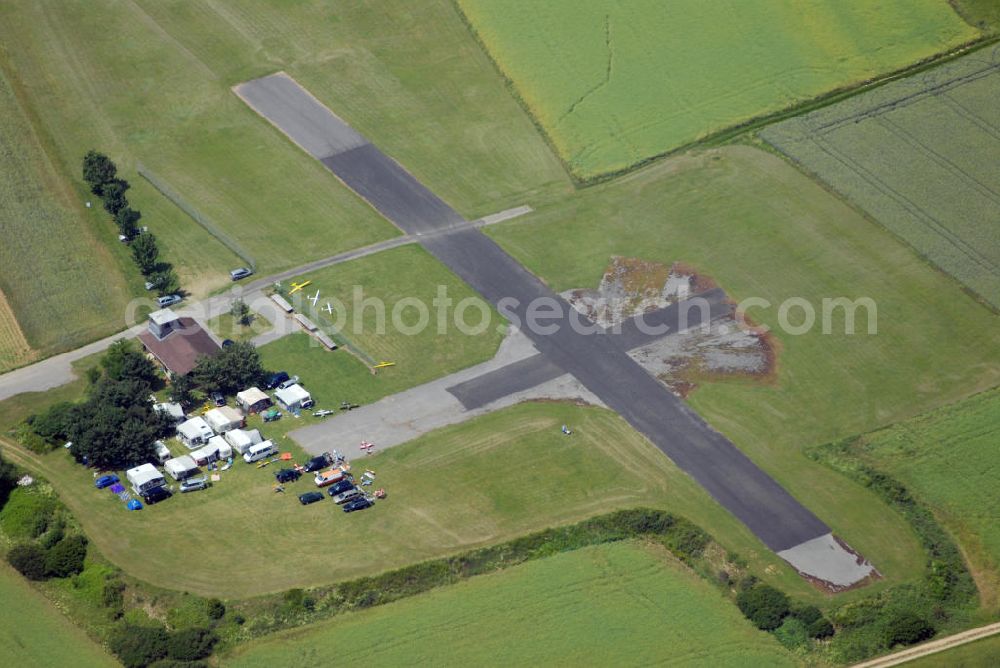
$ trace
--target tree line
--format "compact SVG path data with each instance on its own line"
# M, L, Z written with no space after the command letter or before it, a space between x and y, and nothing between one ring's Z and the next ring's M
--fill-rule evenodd
M179 280L171 264L161 259L156 238L151 232L141 230L138 225L142 217L140 210L133 209L126 195L130 187L129 182L117 175L117 165L104 154L91 150L83 158L82 173L93 194L101 198L105 210L113 217L120 235L130 246L134 262L160 296L176 293L180 290Z

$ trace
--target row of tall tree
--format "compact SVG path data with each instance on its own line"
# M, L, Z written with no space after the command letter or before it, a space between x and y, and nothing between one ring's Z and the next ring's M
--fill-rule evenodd
M92 193L101 198L105 210L113 217L120 234L130 245L134 262L160 296L180 291L179 280L171 264L161 259L156 238L151 232L141 230L138 224L142 217L141 212L132 208L126 194L130 187L129 181L119 177L117 167L113 161L104 154L91 150L84 156L82 168L83 177L90 187Z

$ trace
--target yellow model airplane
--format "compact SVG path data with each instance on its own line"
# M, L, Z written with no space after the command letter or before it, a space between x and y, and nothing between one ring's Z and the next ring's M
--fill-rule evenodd
M378 369L395 366L394 362L383 361L383 362L377 364L372 368L377 369Z
M311 284L311 279L300 283L291 282L292 288L288 294L292 294L296 292L301 290Z

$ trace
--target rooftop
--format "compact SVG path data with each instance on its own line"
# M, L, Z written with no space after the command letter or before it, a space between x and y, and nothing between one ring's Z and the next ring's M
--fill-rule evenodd
M184 375L193 370L200 356L213 356L222 350L211 337L193 318L178 318L173 332L159 340L155 335L148 331L139 334L139 339L150 353L152 353L171 374ZM166 312L175 315L167 309L150 314L150 319L155 322L152 316Z

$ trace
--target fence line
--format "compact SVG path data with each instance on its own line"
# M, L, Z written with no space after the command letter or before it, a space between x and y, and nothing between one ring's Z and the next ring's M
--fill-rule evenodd
M148 182L159 192L221 243L246 262L251 269L256 270L256 262L252 255L236 241L224 232L214 223L185 200L164 180L154 174L139 162L136 167L138 174Z

